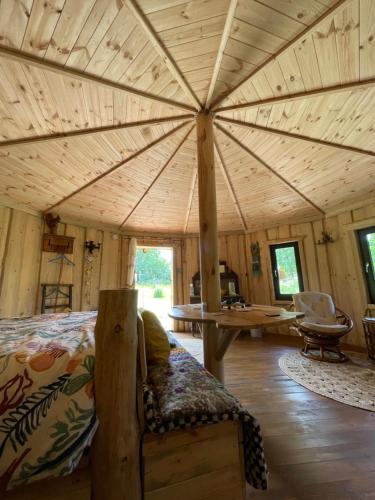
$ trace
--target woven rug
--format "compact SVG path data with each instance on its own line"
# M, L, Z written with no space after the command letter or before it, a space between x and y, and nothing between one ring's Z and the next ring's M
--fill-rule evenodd
M350 360L345 363L329 363L312 360L305 358L298 352L293 352L285 354L279 358L279 365L282 371L298 383L316 393L346 404L375 412L375 364L368 360L354 355L350 355Z

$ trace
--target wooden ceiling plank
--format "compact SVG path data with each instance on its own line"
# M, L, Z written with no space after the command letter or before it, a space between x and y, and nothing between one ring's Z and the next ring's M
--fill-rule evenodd
M30 137L5 141L0 142L0 149L5 147L35 143L45 142L62 139L65 139L73 137L78 137L88 135L92 136L97 134L130 128L140 127L150 125L156 125L167 122L182 121L193 119L195 115L191 114L185 114L187 115L174 116L143 120L116 125L92 128L61 133Z
M230 95L234 93L235 91L256 74L260 71L270 62L275 59L281 54L285 52L288 48L292 46L301 39L308 33L321 23L329 16L351 0L338 0L332 7L327 10L319 17L313 22L309 25L301 32L294 37L281 47L277 52L273 54L262 63L258 66L248 75L226 93L219 96L219 98L214 101L211 106L211 109L216 110L217 106Z
M163 173L180 149L182 145L183 145L195 126L195 123L185 135L161 169L155 177L149 186L129 213L119 227L119 231L123 228L132 215L142 202L151 189ZM175 132L178 129L174 129Z
M325 212L296 188L277 172L269 165L265 162L256 154L241 142L229 132L219 124L215 122L216 127L234 142L251 156L262 165L270 172L275 176L285 185L291 190L322 215L325 215Z
M197 168L194 168L189 194L189 196L187 208L185 221L184 228L184 233L186 233L189 224L189 220L193 202L194 195L197 179L197 172L198 174Z
M231 31L238 0L230 0L230 4L228 10L228 12L222 34L221 40L213 70L211 79L207 95L205 107L208 108L210 105L213 94L221 65L224 53Z
M217 154L219 158L219 166L223 176L236 210L244 230L247 231L248 227L240 206L239 202L237 197L232 183L222 154L218 144L216 138L214 138L214 142Z
M103 178L107 176L117 170L124 165L150 149L157 144L163 141L185 126L188 122L185 121L167 133L158 138L125 159L121 161L108 170L82 186L53 205L47 208L44 212L48 212L54 209L74 196L92 185L96 183Z
M155 95L109 80L71 68L38 58L29 54L17 52L15 50L0 46L0 57L23 64L30 66L37 67L38 69L50 71L56 74L73 78L83 81L93 83L105 88L110 88L126 92L130 94L150 100L180 108L192 112L196 112L196 108L191 106Z
M278 129L274 129L269 127L265 127L260 125L248 123L233 119L217 116L216 115L216 119L224 122L231 123L238 126L249 128L280 136L285 136L291 138L305 141L320 145L329 147L348 151L352 153L375 157L375 151L364 150L356 147L343 144L335 143L303 135L293 133Z
M189 99L198 111L203 106L184 77L176 63L154 29L151 24L138 5L135 0L124 0L126 4L131 11L138 22L142 26L149 38L154 48L168 68L173 77L175 78Z
M277 96L250 102L218 108L215 111L215 113L237 110L241 109L261 106L270 104L274 104L284 102L290 102L311 97L315 97L322 96L326 94L343 92L348 90L365 89L373 87L375 84L375 78L370 78L365 80L348 82L348 83L334 85L322 88L299 92L286 95Z

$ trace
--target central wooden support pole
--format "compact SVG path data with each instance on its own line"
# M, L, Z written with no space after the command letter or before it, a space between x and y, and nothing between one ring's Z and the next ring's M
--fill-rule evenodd
M197 117L198 176L199 202L200 248L201 301L207 312L220 312L221 304L218 241L217 218L215 173L213 130L212 116L206 111L201 111ZM205 367L217 378L223 382L224 376L223 361L215 359L220 339L220 332L214 325L208 324L203 327L204 357Z

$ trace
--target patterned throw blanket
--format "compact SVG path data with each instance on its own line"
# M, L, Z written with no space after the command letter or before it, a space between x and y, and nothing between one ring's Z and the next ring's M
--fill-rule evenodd
M91 441L96 428L96 421L93 396L94 354L94 330L97 312L85 312L70 314L49 314L23 319L0 320L0 496L5 489L49 476L58 476L68 474L73 471L80 460L84 451Z
M148 381L144 388L144 400L146 424L149 430L154 433L162 434L168 431L195 427L227 420L238 420L242 422L244 441L244 452L245 474L247 482L257 489L267 489L267 468L264 457L262 437L258 422L244 409L236 398L221 384L193 357L174 340L176 347L172 348L168 366L157 365L148 367Z
M74 470L91 441L97 426L93 396L94 362L94 330L97 313L92 312L65 314L50 314L21 319L0 320L0 493L15 486L50 476L59 476L68 474ZM149 378L144 390L146 421L149 431L159 433L226 420L241 420L243 425L246 474L247 481L257 488L266 488L267 475L259 426L256 421L223 386L216 381L189 353L178 345L171 351L170 362L167 367L149 367Z

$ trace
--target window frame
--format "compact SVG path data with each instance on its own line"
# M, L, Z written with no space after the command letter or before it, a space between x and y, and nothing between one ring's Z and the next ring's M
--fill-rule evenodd
M290 240L286 242L274 242L269 245L270 256L271 270L272 281L273 285L274 297L276 301L285 301L289 302L292 301L292 294L282 294L280 291L280 286L277 265L276 250L279 248L286 248L290 247L294 248L294 252L296 264L299 287L301 292L304 291L304 277L302 261L300 251L299 241L295 240Z
M362 273L364 279L366 292L369 303L374 304L375 302L375 267L371 266L370 273L368 270L369 264L371 261L371 256L368 247L366 236L369 234L375 233L375 225L367 227L363 227L356 230L357 242L358 242L360 262Z

